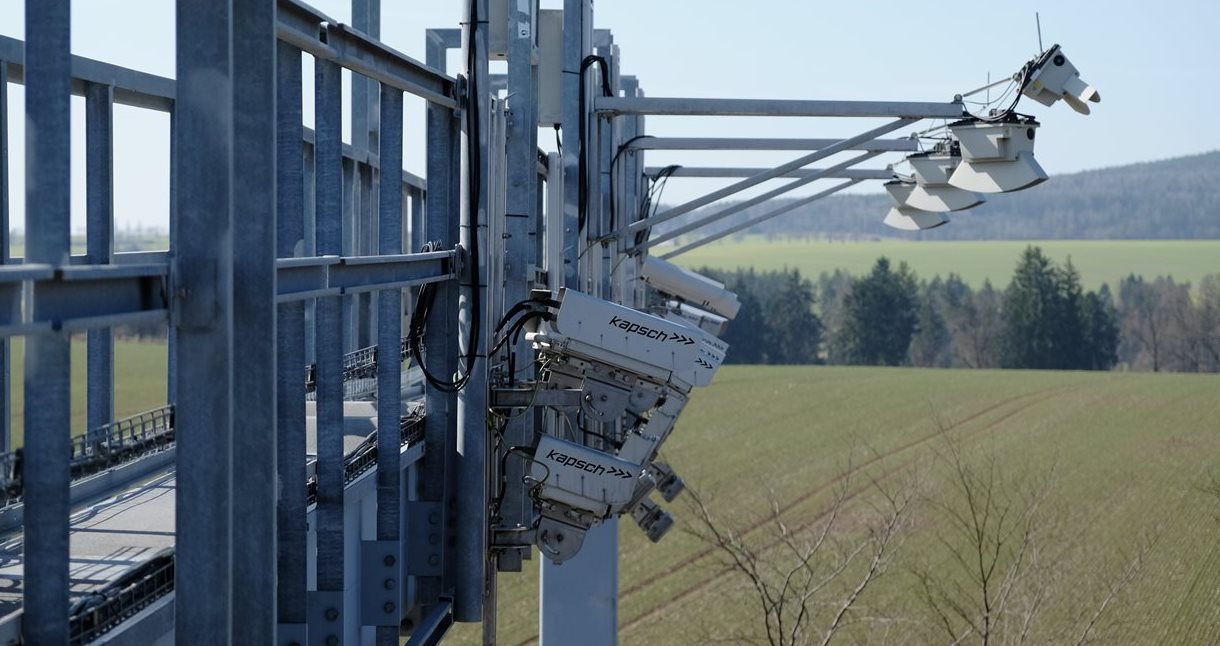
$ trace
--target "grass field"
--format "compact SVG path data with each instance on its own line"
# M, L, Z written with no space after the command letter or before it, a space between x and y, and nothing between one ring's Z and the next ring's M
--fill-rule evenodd
M998 287L1008 283L1021 251L1029 244L1039 245L1054 261L1063 262L1070 256L1082 276L1084 287L1093 289L1106 282L1114 289L1121 278L1132 273L1150 278L1163 274L1195 283L1206 274L1220 272L1220 240L1146 241L952 241L948 242L891 240L848 242L808 241L769 241L759 236L750 236L741 241L719 241L672 259L685 266L729 269L753 267L759 270L798 268L806 277L815 278L821 273L842 269L857 275L867 273L878 257L884 255L895 261L906 261L921 279L956 272L976 288L988 279Z
M1057 474L1052 496L1064 561L1054 582L1056 599L1091 604L1113 580L1145 529L1160 535L1140 573L1108 615L1122 622L1107 629L1105 643L1128 644L1220 644L1220 503L1200 492L1197 485L1220 468L1220 380L1213 376L1059 372L975 371L825 367L725 367L711 388L696 395L666 447L666 457L689 483L710 498L714 514L740 530L757 524L765 513L768 487L784 508L784 520L795 525L815 517L829 504L829 492L853 444L865 443L881 457L862 468L877 478L904 468L921 468L931 498L945 487L932 452L951 438L966 449L999 455L1004 468L1019 475ZM701 542L681 530L693 512L680 499L669 505L680 525L659 544L650 544L629 520L621 526L620 628L622 644L695 644L753 624L755 605L739 579L724 574ZM943 643L919 638L929 627L910 568L916 563L945 561L930 508L920 506L910 533L888 574L860 602L872 613L903 618L902 632L915 643ZM529 643L537 635L536 556L523 574L501 576L499 632L503 644ZM1045 631L1075 608L1063 603L1047 614ZM478 640L475 627L460 626L455 636L467 644ZM866 494L850 504L864 506Z
M115 417L122 418L164 405L167 397L167 345L163 342L115 341ZM71 389L73 434L84 433L86 422L86 345L84 339L73 339L72 344L72 384ZM11 344L12 352L11 375L12 430L16 447L23 441L24 388L23 384L24 342L23 337L14 337Z

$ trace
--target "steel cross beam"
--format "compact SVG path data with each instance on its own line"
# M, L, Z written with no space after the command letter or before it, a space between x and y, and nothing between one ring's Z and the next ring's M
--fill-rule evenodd
M826 169L819 174L815 173L803 178L798 179L782 186L745 201L734 204L656 237L645 241L634 248L639 251L673 239L681 235L768 200L827 176L828 174L838 172L879 155L879 152L866 152L844 162L837 164Z
M856 179L849 180L807 197L792 201L777 208L721 231L668 252L660 256L663 259L668 259L746 229L767 220L791 211L855 185L864 180Z
M342 24L298 0L278 0L276 35L280 40L287 42L320 59L334 62L371 79L423 98L432 103L451 108L457 108L454 87L454 79L393 49L353 28Z
M631 142L626 145L627 150L817 150L839 143L839 139L815 138L735 138L655 137L647 136ZM879 139L862 143L852 149L859 150L894 152L913 152L918 150L918 141L910 138L899 138L895 139Z
M847 169L827 173L827 169L811 168L802 168L785 173L779 176L783 178L806 178L815 174L820 177L867 180L888 180L894 178L894 172L889 169ZM762 168L728 167L690 167L682 166L667 173L667 177L706 178L742 178L751 177L770 169ZM645 168L644 175L650 177L657 177L665 167L650 166Z
M670 209L656 216L635 222L616 231L616 235L633 234L638 231L664 222L776 177L851 148L855 146L916 122L918 118L900 118L840 142L776 167L768 171L740 181L696 199Z
M955 119L964 117L964 105L958 101L944 103L922 102L739 99L659 97L595 97L593 105L595 111L609 115L639 114L665 116L757 116L780 117L887 117L909 119L940 118Z

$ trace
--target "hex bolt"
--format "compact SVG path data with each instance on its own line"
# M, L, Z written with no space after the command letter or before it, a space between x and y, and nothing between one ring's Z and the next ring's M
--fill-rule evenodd
M392 555L386 555L384 558L384 563L387 567L391 567L395 565L396 561L395 557Z
M431 554L428 559L429 564L434 566L439 565L440 561L439 555Z
M391 590L395 589L396 585L396 580L392 578L388 578L384 580L383 584L386 590Z
M394 602L386 602L383 607L385 613L393 613L396 607Z
M339 615L339 611L334 608L327 608L324 614L325 618L329 621L334 621L338 619Z
M439 524L440 520L440 516L438 512L431 512L428 517L428 522L431 524Z
M325 642L327 646L338 646L340 643L339 637L333 634L327 636Z

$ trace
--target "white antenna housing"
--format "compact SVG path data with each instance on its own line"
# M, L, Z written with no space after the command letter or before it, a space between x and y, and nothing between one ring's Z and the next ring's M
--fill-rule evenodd
M986 202L985 197L981 194L960 189L951 185L949 179L960 163L961 156L943 152L930 152L914 154L906 158L911 166L916 184L907 197L904 206L921 210L936 212L957 211L972 208Z
M889 195L893 206L883 220L884 224L896 229L910 231L925 230L937 227L949 222L948 218L941 213L921 210L907 206L907 201L916 187L915 183L896 180L885 183L884 187Z
M1039 124L1031 118L1019 118L1002 121L986 121L975 119L960 121L949 126L950 131L960 144L962 160L949 179L950 184L961 189L983 193L1011 192L1031 187L1044 181L1049 177L1033 157L1035 132Z

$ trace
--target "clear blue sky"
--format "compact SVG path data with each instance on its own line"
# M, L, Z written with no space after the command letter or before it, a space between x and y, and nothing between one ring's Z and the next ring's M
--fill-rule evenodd
M1220 148L1220 123L1208 111L1220 102L1219 3L1190 0L1089 2L1063 1L1043 6L989 2L801 2L794 0L725 1L604 0L595 4L595 25L611 29L621 50L623 72L636 75L649 96L919 100L940 101L1011 73L1038 51L1033 11L1040 10L1045 44L1059 43L1104 100L1089 117L1078 115L1060 103L1049 109L1028 100L1021 107L1041 120L1037 159L1052 174L1198 153ZM169 0L77 0L74 4L73 53L172 77L173 73L173 3ZM116 207L118 222L165 226L168 201L168 118L121 108L116 112ZM670 136L847 136L876 125L869 120L701 118L649 118L649 133ZM425 27L457 27L462 0L383 1L383 37L395 48L422 60ZM794 153L653 153L648 164L723 165L771 165L790 159ZM406 162L409 170L422 174L422 115L422 101L408 100ZM73 199L76 227L83 226L83 115L78 108ZM21 170L23 93L12 87L10 153L17 176ZM0 34L22 38L24 20L21 0L0 0ZM666 202L693 198L719 183L705 180L674 180L667 189ZM345 23L351 17L345 1L316 2L319 8ZM21 178L13 177L14 226L21 223ZM559 8L561 0L543 0L543 8ZM899 159L875 159L874 168Z

